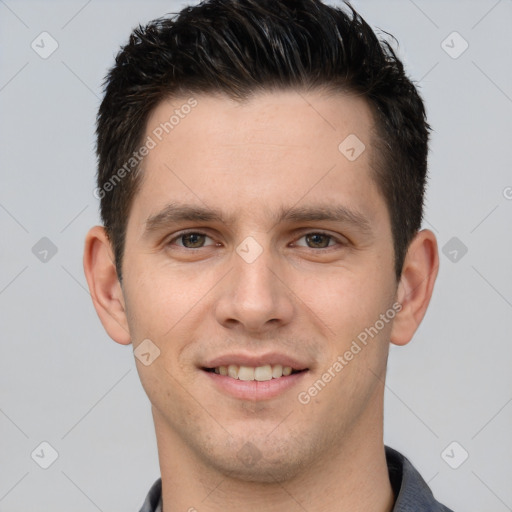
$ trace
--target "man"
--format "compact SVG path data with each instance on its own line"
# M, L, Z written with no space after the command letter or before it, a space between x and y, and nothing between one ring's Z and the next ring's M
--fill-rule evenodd
M426 173L429 130L422 101L389 45L379 41L365 21L349 7L331 8L316 0L212 0L136 29L107 77L105 95L98 116L98 190L104 227L94 227L87 236L84 259L85 271L96 310L107 332L119 344L133 343L140 377L152 405L161 472L141 511L380 511L446 511L407 459L383 444L383 394L389 343L408 344L426 311L437 275L438 257L434 233L420 229Z

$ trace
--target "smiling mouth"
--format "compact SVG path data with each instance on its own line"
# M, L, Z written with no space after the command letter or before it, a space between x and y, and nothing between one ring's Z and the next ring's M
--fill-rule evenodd
M243 381L268 381L285 377L297 373L307 371L307 369L297 370L289 366L283 366L278 364L274 365L265 365L256 367L242 366L232 364L227 366L221 366L213 368L203 368L205 371Z

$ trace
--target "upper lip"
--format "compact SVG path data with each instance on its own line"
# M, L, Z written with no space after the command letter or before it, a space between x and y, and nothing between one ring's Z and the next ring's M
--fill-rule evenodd
M307 364L291 356L281 353L273 352L258 354L249 354L240 352L236 353L225 354L206 361L202 366L204 368L216 368L222 366L234 365L252 367L258 367L268 365L281 365L284 367L290 367L295 370L304 370L308 368Z

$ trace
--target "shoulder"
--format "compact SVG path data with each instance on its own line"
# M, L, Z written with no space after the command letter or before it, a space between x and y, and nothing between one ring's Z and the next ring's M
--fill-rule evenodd
M454 512L435 500L432 492L425 481L407 458L397 451L389 447L386 447L386 456L390 480L392 486L394 491L396 500L393 512Z
M152 486L147 495L143 505L139 512L158 512L157 506L158 507L161 499L161 495L162 485L161 478L159 478Z

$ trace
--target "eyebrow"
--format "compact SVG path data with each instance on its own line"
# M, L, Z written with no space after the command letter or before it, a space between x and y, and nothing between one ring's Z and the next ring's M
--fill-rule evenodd
M145 223L145 233L152 233L175 223L184 222L218 222L227 224L227 220L222 216L221 212L210 208L192 205L173 203L167 205L158 213L149 217Z
M277 222L298 222L321 221L328 221L350 225L362 232L364 234L372 234L372 228L371 223L367 217L360 212L341 205L310 205L312 206L296 207L288 209L282 209L277 218Z
M276 213L272 215L273 225L285 222L294 223L303 222L326 221L340 223L352 226L363 234L369 234L373 232L371 223L367 217L360 212L341 205L310 205L306 206L287 208L283 207ZM226 218L221 211L209 207L178 203L170 203L159 212L149 217L145 223L145 234L150 234L180 222L216 222L228 225L233 223L233 217Z

